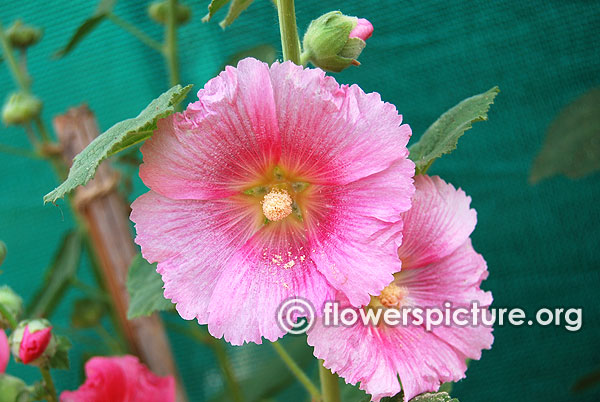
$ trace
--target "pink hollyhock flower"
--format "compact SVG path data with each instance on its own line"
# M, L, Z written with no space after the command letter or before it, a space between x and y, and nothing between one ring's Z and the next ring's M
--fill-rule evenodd
M352 30L349 35L349 39L354 37L359 38L365 41L371 37L374 30L373 25L366 19L362 18L358 18L356 26Z
M52 336L52 327L43 328L33 332L29 332L29 325L26 325L24 331L19 350L19 357L24 364L27 364L35 360L42 355L50 343Z
M60 396L60 402L175 402L175 382L173 376L159 377L154 374L134 356L127 355L120 357L93 357L85 365L86 381L77 391L64 391Z
M354 326L327 327L317 319L315 325L308 331L308 343L313 346L315 356L324 360L326 366L352 384L360 382L360 388L371 394L373 401L379 401L382 397L397 395L403 387L405 402L424 392L436 391L443 382L456 381L464 377L466 369L465 359L480 359L482 349L489 349L493 341L492 328L483 325L473 326L439 326L427 331L424 325L410 324L389 327L382 321L375 325L363 325L362 321ZM417 176L415 180L416 189L411 210L404 213L403 243L398 251L402 264L402 271L396 274L394 280L364 308L401 309L405 307L436 307L443 310L445 301L452 303L451 311L460 307L470 308L474 301L487 310L492 300L491 293L482 291L479 286L488 273L485 261L473 248L469 237L476 224L476 212L470 208L470 198L461 190L457 190L437 177ZM336 299L340 301L340 310L350 305L344 295L338 293Z
M4 373L8 364L10 356L10 349L7 336L4 330L0 330L0 373Z
M276 321L277 307L289 297L303 297L317 306L333 296L336 288L355 306L364 304L390 282L401 265L397 257L398 235L402 226L400 214L408 209L413 191L414 164L408 160L406 144L412 133L392 104L382 102L378 93L366 94L357 86L342 86L318 69L305 69L290 62L267 65L249 57L241 61L236 68L229 67L198 92L199 100L189 105L186 111L161 120L152 138L143 145L144 164L140 168L140 177L151 190L133 202L131 218L136 224L137 241L147 261L156 262L165 284L165 297L176 303L179 314L185 319L197 318L216 337L238 344L248 341L260 343L263 337L273 341L285 334Z

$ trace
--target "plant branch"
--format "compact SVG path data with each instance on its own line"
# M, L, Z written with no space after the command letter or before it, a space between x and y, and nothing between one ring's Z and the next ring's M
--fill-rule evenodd
M287 352L279 342L273 342L272 345L276 352L292 373L297 379L306 389L314 400L320 400L321 396L318 389L304 372Z
M177 33L176 31L177 27L176 14L177 0L168 0L167 9L167 22L165 26L165 35L164 52L169 72L170 86L176 85L180 82L179 65L177 54Z
M6 59L7 63L12 74L15 79L20 87L24 92L29 92L30 86L30 78L24 74L23 69L20 68L16 60L10 44L6 36L3 28L0 23L0 40L3 51L4 58Z
M338 381L338 376L325 367L322 360L319 360L319 375L321 384L321 388L323 397L323 402L341 402L340 393Z
M0 315L2 315L8 322L11 328L11 329L15 329L17 325L17 322L14 316L5 308L3 304L0 304Z
M121 28L135 37L143 43L149 47L153 49L162 54L163 54L163 46L157 41L153 39L145 33L132 24L121 18L112 13L107 14L108 19Z
M48 392L47 395L48 398L48 402L58 402L58 398L55 386L49 370L49 369L44 367L40 367L40 371L44 380L45 387Z
M296 64L301 64L300 51L300 45L297 28L294 4L294 0L276 0L280 29L283 54L284 61L289 60Z

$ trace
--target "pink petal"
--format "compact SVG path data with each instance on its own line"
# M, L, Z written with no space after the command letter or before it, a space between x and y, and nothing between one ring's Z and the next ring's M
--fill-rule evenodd
M253 235L262 224L259 205L251 207L239 196L214 201L174 200L164 197L157 193L150 191L137 199L132 205L131 220L135 222L137 232L136 243L141 246L143 256L150 262L159 262L157 270L162 276L165 286L165 296L177 304L177 310L184 319L198 318L202 322L206 323L208 316L207 307L216 282L227 262Z
M363 305L369 302L370 294L377 294L392 281L392 274L401 270L401 263L397 257L396 250L402 238L401 232L402 228L401 213L410 208L410 197L414 190L410 177L414 168L413 163L407 160L401 160L388 169L345 186L316 186L312 188L306 204L311 207L305 212L308 234L311 244L312 257L318 268L335 288L342 291L355 306Z
M350 32L349 37L350 38L356 37L361 39L364 41L371 37L374 29L372 24L366 19L362 18L358 18L357 24L354 29Z
M4 373L8 364L10 357L10 350L7 336L4 330L0 330L0 373Z
M29 332L29 326L26 324L19 349L19 357L25 365L35 360L43 354L52 337L52 332L51 334L52 327L44 328L34 332Z
M403 234L404 240L398 251L404 269L419 267L440 259L450 254L466 241L476 225L476 212L469 207L471 199L462 190L458 190L438 177L420 176L415 177L416 191L413 200L413 207L407 212L403 214L404 226Z
M336 81L318 69L305 69L290 62L276 63L271 67L271 74L281 141L281 165L294 174L311 183L328 184L346 184L386 169L395 161L407 156L406 144L412 133L408 125L401 125L402 119L393 105L381 101L380 95L376 93L366 94L356 85L339 87Z
M395 283L407 288L410 304L416 306L433 306L442 307L446 301L451 302L453 307L465 306L470 307L475 300L482 306L489 306L493 300L490 292L485 292L480 289L481 282L488 276L487 265L483 257L474 250L469 238L465 243L449 255L440 260L419 268L403 267L402 271L396 275Z
M216 285L209 308L208 328L211 334L218 338L224 336L225 340L235 345L242 345L244 341L261 343L261 335L272 342L286 334L278 325L276 320L278 307L288 298L299 297L309 301L315 307L321 306L324 301L333 297L333 290L322 274L316 268L310 257L309 248L300 228L290 227L288 222L271 222L258 233L228 262L228 266Z
M140 168L140 177L149 188L165 196L176 199L215 199L238 193L260 178L279 158L279 137L273 96L268 66L254 59L245 59L240 62L237 69L229 67L218 76L209 81L198 93L199 100L188 107L188 111L160 120L154 134L141 148L145 162Z

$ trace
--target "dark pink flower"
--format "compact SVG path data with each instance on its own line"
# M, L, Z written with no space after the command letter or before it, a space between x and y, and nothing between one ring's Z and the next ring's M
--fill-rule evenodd
M362 18L358 18L356 26L352 30L349 35L349 39L354 37L362 39L364 41L371 37L374 30L373 25L366 19Z
M175 302L180 316L207 324L211 334L235 344L277 339L286 333L276 323L277 306L290 297L301 297L319 306L339 289L356 307L365 304L393 279L392 275L401 269L397 254L402 224L401 213L409 209L413 186L414 164L409 160L406 145L412 132L392 104L382 102L378 93L365 94L357 85L341 86L320 69L305 69L290 62L267 65L249 57L241 61L236 68L229 67L197 93L200 100L188 106L187 110L159 121L157 131L143 146L144 163L140 168L140 177L151 190L133 202L131 218L136 224L137 240L147 261L156 262L164 282L165 297Z
M7 336L4 330L0 330L0 373L4 373L8 364L10 356L10 349Z
M377 326L360 323L350 326L325 327L319 319L308 333L308 343L313 346L315 356L323 360L326 367L337 373L349 383L360 383L360 388L371 394L373 401L379 401L382 397L397 395L403 389L405 402L424 392L436 391L441 383L459 380L465 376L466 359L480 359L482 349L489 349L493 341L492 328L483 324L439 326L427 331L425 325L410 322L406 325L388 326L382 321ZM396 274L394 280L364 309L401 309L405 307L435 308L444 309L446 301L452 303L450 313L458 308L470 309L474 301L485 310L491 304L492 294L481 290L480 284L488 275L486 262L473 248L469 237L476 224L476 212L470 208L470 197L438 177L416 176L415 181L416 188L412 208L404 214L403 244L398 251L402 264L402 271ZM336 298L340 303L339 310L351 306L343 295L338 294Z
M60 396L60 402L175 402L175 382L173 376L161 377L155 375L134 356L127 355L120 357L93 357L85 364L86 382L77 391L64 391Z
M34 332L29 332L29 324L25 328L19 349L19 357L24 364L27 364L35 360L42 355L48 346L52 337L52 327L43 328Z

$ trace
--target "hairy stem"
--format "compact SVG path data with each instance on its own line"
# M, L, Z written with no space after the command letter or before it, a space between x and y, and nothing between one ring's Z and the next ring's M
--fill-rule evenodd
M177 54L177 35L176 28L177 30L176 14L177 0L168 0L167 13L167 22L165 26L165 35L164 52L169 72L170 86L174 86L180 82L179 65Z
M44 380L45 387L48 392L47 394L48 402L58 402L58 398L55 386L49 370L49 369L44 367L40 367L40 371Z
M323 402L340 402L340 392L338 382L338 376L325 367L322 360L319 360L320 365L319 369L319 373L323 398Z
M284 61L289 60L296 64L301 64L300 51L300 44L297 29L294 4L294 0L277 0L276 2L277 6L283 54Z
M279 342L273 342L272 345L276 352L292 373L297 379L306 389L314 400L320 400L321 396L318 389L304 372L287 352Z

